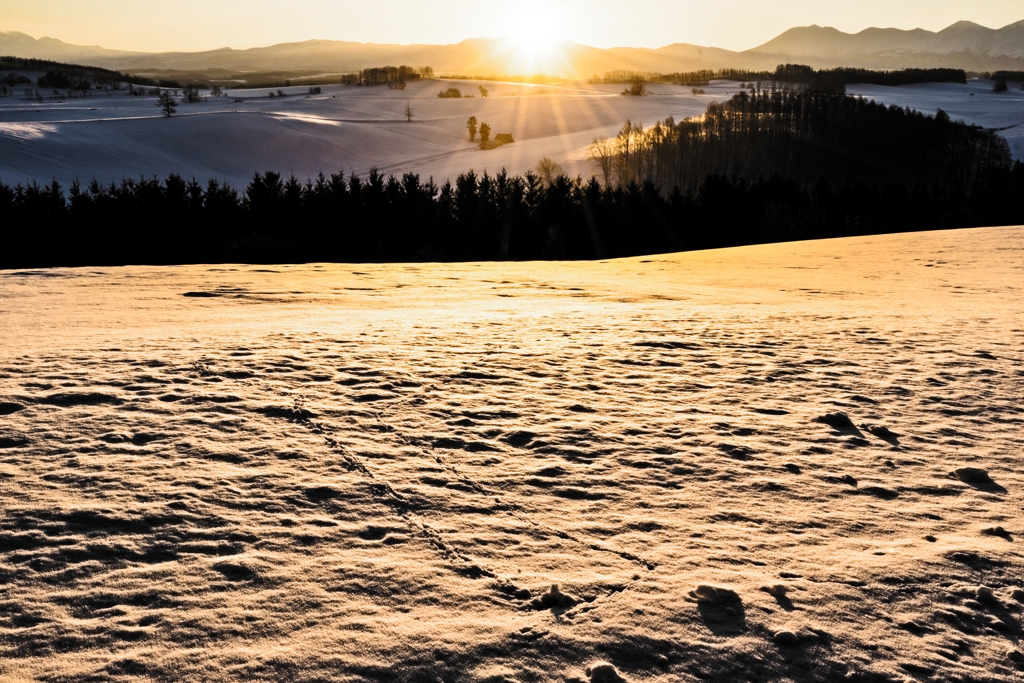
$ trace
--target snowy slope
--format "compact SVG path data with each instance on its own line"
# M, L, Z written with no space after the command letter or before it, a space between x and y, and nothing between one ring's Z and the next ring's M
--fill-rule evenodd
M588 665L607 659L627 681L767 680L786 681L1019 680L1024 488L1021 427L1024 228L881 236L784 244L597 263L131 268L0 273L0 681L421 681L508 683L584 681ZM960 467L982 468L989 478L953 475ZM619 680L594 667L591 683Z
M36 103L14 98L0 99L0 179L8 184L57 178L66 188L72 180L108 182L141 175L164 177L172 171L204 181L212 177L243 187L257 171L273 170L305 179L342 170L363 175L374 166L386 173L413 172L442 182L468 170L521 173L534 167L543 156L556 160L570 173L589 177L597 172L586 153L594 137L614 137L627 119L649 125L670 115L677 120L702 114L710 101L722 101L738 90L738 83L718 82L705 88L707 95L691 95L691 89L668 85L652 85L654 95L640 98L619 96L622 86L531 86L485 82L490 98L438 99L436 94L450 85L475 94L477 82L432 81L410 85L405 91L329 85L320 96L307 97L302 88L290 88L291 97L270 99L265 91L242 91L195 105L180 105L176 118L162 119L152 97L114 96ZM1019 123L1024 122L1024 103L1020 91L991 95L991 83L975 82L967 86L933 85L893 88L853 86L851 92L933 113L940 106L955 117L987 127L1002 128L1018 159L1024 157ZM494 133L513 133L516 143L484 152L468 141L465 124L470 115L490 124ZM412 106L414 122L404 120L405 104Z

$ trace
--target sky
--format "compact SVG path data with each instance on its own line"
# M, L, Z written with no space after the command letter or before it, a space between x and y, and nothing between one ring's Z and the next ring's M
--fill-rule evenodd
M834 0L717 0L713 3L678 0L394 0L378 3L361 0L57 0L0 0L0 30L17 30L36 37L49 36L73 43L139 51L203 50L223 47L246 48L315 38L380 43L454 43L470 37L527 35L569 40L599 47L625 46L654 47L680 42L739 50L753 48L792 27L818 23L852 33L871 26L938 30L963 18L994 28L1024 19L1024 2L1017 0L862 0L853 3Z

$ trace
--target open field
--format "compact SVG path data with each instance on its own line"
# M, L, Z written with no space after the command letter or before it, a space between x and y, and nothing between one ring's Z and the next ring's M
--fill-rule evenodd
M1020 680L1022 601L1024 326L1024 227L791 243L595 263L129 268L4 272L0 281L0 681L424 681L509 683L583 681L588 663L608 659L627 681L765 680L782 681ZM960 467L983 468L987 477L949 474ZM279 115L234 117L273 123Z
M627 119L651 122L672 115L678 119L702 113L712 96L693 96L688 89L670 86L652 88L661 95L641 98L618 96L624 86L541 86L482 83L490 92L489 98L440 99L437 93L451 86L476 95L477 81L428 81L410 84L403 92L382 87L324 86L321 96L305 96L306 87L285 89L290 97L269 99L267 90L229 92L229 97L192 105L180 104L176 118L161 119L154 98L123 95L38 105L12 98L0 101L0 178L7 182L56 177L66 184L76 176L108 181L126 176L177 173L200 178L216 177L244 187L255 171L275 170L304 179L342 170L363 175L373 166L386 173L413 172L442 181L469 170L522 172L534 167L544 155L566 163L567 170L592 175L585 150L595 136L614 136ZM469 141L465 123L471 115L491 125L494 133L512 133L517 143L496 150L482 151ZM413 108L414 122L405 121L406 102Z
M588 177L596 172L586 152L594 136L614 137L627 119L649 125L670 115L677 120L702 114L710 101L723 100L738 91L738 83L721 81L705 87L706 95L693 95L688 87L654 84L649 97L622 97L622 85L533 86L485 82L490 98L438 99L437 92L452 86L475 95L477 81L429 81L411 84L402 92L381 87L325 86L321 95L307 97L305 88L288 88L288 98L269 98L266 91L230 91L228 97L190 105L180 104L175 119L162 119L152 97L132 97L126 94L39 104L11 97L0 100L0 180L9 183L57 179L66 187L77 177L85 183L94 178L107 182L140 175L164 177L173 172L204 181L212 177L243 187L257 171L274 170L303 179L342 170L363 175L374 165L385 174L411 172L442 181L469 170L520 173L533 168L545 155L560 163L568 173ZM913 105L930 114L940 106L955 116L988 127L1005 128L1017 157L1024 157L1022 93L990 94L991 86L932 85L897 88L854 86L851 92L868 94L882 101ZM516 143L496 150L482 151L468 141L465 124L470 115L491 125L494 133L512 133ZM406 122L404 112L407 101L414 111L414 122Z

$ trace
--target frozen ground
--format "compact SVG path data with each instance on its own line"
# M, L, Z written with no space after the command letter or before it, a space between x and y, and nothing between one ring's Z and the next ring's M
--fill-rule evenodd
M266 90L229 92L230 97L179 107L178 117L162 119L152 97L118 96L38 103L15 98L0 99L0 180L9 183L56 179L66 186L76 177L86 182L96 177L104 182L142 175L166 177L171 171L201 179L218 178L240 187L246 185L256 171L275 170L305 179L340 169L364 175L373 166L395 175L408 171L443 181L469 169L521 173L532 168L544 155L560 162L567 171L588 177L596 172L586 153L594 136L613 137L627 119L648 125L672 115L677 120L703 113L709 101L725 99L738 90L738 83L718 82L704 88L707 94L694 96L689 88L666 85L652 85L653 96L640 98L618 96L623 86L541 86L483 83L490 91L488 99L438 99L437 92L451 86L476 94L477 81L411 83L405 91L328 85L319 96L306 96L304 88L288 88L289 97L270 99ZM930 113L940 106L957 117L989 127L1005 128L1017 156L1024 157L1024 93L990 94L991 87L942 85L899 88L855 87L850 90L884 101L908 104ZM495 150L483 152L467 140L465 124L470 115L491 125L494 133L511 132L517 143ZM407 101L414 111L414 122L408 123L403 115Z
M1024 227L782 244L597 263L137 268L5 272L0 281L0 681L422 681L510 683L582 681L588 664L605 659L628 681L1019 681L1024 475L1021 469L1024 380ZM949 476L964 466L986 469L985 477Z

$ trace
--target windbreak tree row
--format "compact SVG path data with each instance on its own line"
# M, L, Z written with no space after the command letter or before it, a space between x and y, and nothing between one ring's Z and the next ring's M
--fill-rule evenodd
M588 181L558 176L547 186L533 173L523 176L466 174L439 187L408 174L400 179L371 172L365 179L339 173L304 184L269 173L258 175L243 193L211 180L206 186L180 178L127 180L112 186L72 187L68 198L58 184L0 189L0 268L63 266L237 262L354 262L573 259L605 258L792 240L976 226L1024 224L1024 165L1016 164L1012 170L995 174L968 194L934 185L852 182L834 184L824 177L810 186L777 175L751 180L709 174L694 192L662 192L650 181L605 188L594 177Z
M943 68L925 69L914 68L889 71L879 71L851 68L840 68L816 70L810 66L794 64L779 65L774 71L760 71L733 69L703 70L665 74L639 71L619 70L606 72L603 77L594 76L589 80L593 83L631 83L636 81L668 83L687 86L692 85L707 85L714 80L728 80L744 82L801 85L817 90L826 90L842 94L848 84L867 84L893 86L927 83L967 83L967 75L964 70Z

